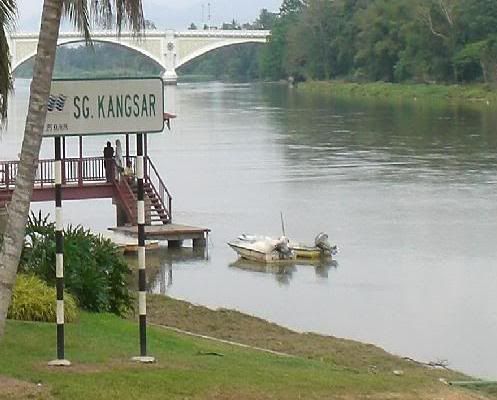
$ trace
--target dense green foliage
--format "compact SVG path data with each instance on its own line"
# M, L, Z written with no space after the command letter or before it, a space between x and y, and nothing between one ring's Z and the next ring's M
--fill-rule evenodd
M56 322L56 292L55 288L49 286L43 281L39 277L22 274L17 274L16 283L13 291L12 300L9 308L7 318L12 319L30 321ZM65 293L64 300L64 316L66 322L71 322L75 320L78 314L76 302L72 295Z
M262 54L261 69L262 76L268 79L286 79L289 75L299 79L330 79L343 78L357 81L416 82L433 83L479 82L497 83L497 3L493 0L320 0L284 0L274 26L269 44Z
M126 279L130 271L126 263L114 244L109 240L94 234L80 226L74 227L69 226L64 232L64 272L65 286L69 293L75 296L80 307L87 310L97 312L111 312L122 316L131 308L132 300L129 293ZM55 285L55 224L48 222L48 217L31 215L26 228L26 243L22 254L20 268L22 272L36 275L51 285Z

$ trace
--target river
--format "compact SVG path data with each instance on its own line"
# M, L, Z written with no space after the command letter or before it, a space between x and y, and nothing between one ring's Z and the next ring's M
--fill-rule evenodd
M232 308L302 331L311 331L373 343L393 353L425 361L447 360L450 367L481 377L497 379L497 264L497 162L497 113L493 110L431 104L395 105L377 101L340 100L274 85L243 85L212 83L195 83L166 88L168 110L178 114L171 132L149 136L149 152L174 197L175 222L211 227L208 257L164 252L161 273L151 278L153 290L164 290L171 296L207 306ZM336 265L321 267L301 265L266 272L248 269L236 262L236 255L225 243L243 232L277 236L281 233L280 210L284 216L287 236L310 243L318 232L325 231L340 248ZM88 202L65 202L65 220L103 232L116 221L111 200L97 200ZM19 151L27 101L28 83L17 80L8 129L0 138L0 159L14 158ZM85 154L99 155L108 137L85 138ZM42 150L43 156L52 157L52 141L47 139ZM69 139L68 156L77 154L77 140ZM36 204L33 208L53 212L51 204Z

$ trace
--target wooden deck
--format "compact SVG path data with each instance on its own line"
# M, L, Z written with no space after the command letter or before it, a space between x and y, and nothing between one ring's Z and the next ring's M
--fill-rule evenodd
M123 170L117 167L114 159L106 161L103 157L67 158L62 159L62 200L83 200L88 199L111 198L116 206L117 224L126 223L136 224L137 191L136 178L136 156L130 155L126 157L129 168L127 175L123 174ZM147 155L144 159L144 185L146 205L146 224L166 224L172 221L172 198L157 169L150 158ZM55 166L55 159L40 160L34 183L32 201L55 201L55 178L54 174ZM10 202L14 191L19 167L19 160L13 161L0 161L0 209Z
M77 200L103 198L112 198L116 208L116 225L122 225L109 230L129 236L138 237L137 218L137 190L136 186L137 162L136 156L128 155L127 159L130 164L131 175L125 175L117 168L114 159L109 165L103 157L67 158L62 159L62 200ZM144 178L145 212L145 238L151 240L168 241L168 247L181 247L183 240L191 240L194 248L205 247L210 229L172 223L172 197L150 157L144 156ZM40 160L35 180L32 201L53 201L55 197L55 180L54 171L55 159ZM15 161L0 161L0 211L10 202L15 186L20 161ZM0 226L6 217L0 213ZM113 169L110 175L106 173L109 166Z
M193 244L193 247L205 247L207 242L208 235L211 230L207 228L170 223L165 225L149 225L145 226L145 238L148 240L155 240L168 241L168 245L172 247L180 246L184 240L192 240ZM123 226L119 227L107 228L114 232L130 236L137 237L138 235L138 230L137 226Z

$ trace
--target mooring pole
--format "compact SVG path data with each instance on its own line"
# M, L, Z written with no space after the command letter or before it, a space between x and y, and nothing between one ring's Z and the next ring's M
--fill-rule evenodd
M137 214L138 236L138 254L139 280L138 284L139 296L139 326L140 348L140 356L132 359L141 362L150 363L156 360L152 357L147 356L146 314L146 266L145 243L145 214L144 191L144 169L143 134L136 134L136 146L137 150L136 165L137 189Z
M79 186L83 186L83 136L79 136L79 151L78 170L78 184Z
M55 209L56 223L55 230L56 252L56 322L57 326L56 330L57 350L57 359L49 362L49 365L56 366L69 366L70 362L65 360L64 337L64 273L63 225L62 202L62 173L61 140L60 136L54 138L55 144Z
M130 148L129 135L130 134L126 133L125 138L125 143L126 161L126 167L127 167L130 161Z

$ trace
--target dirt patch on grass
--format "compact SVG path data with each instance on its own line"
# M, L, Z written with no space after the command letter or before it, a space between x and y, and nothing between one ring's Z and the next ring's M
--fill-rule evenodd
M352 373L367 373L373 375L378 375L378 379L389 379L393 376L393 371L402 371L403 379L413 379L419 383L415 391L406 393L401 388L398 393L384 393L347 397L343 397L344 400L355 399L402 399L473 400L486 398L480 394L447 386L440 382L440 377L447 381L468 379L462 374L444 368L430 368L424 364L390 354L376 346L355 341L310 333L298 333L270 322L235 311L224 309L215 310L162 296L152 295L147 298L147 309L148 319L152 323L176 328L194 333L294 355L305 358L324 362L338 369ZM247 399L265 399L264 394L253 393L253 397L248 396ZM222 393L221 398L233 398L230 393Z
M288 399L303 399L307 400L323 398L337 400L430 400L488 400L488 398L470 392L445 388L447 389L439 390L409 393L390 393L368 394L359 394L343 395L331 394L325 397L317 397L304 393L293 393L288 395ZM241 391L235 392L219 389L202 395L200 398L204 400L267 400L276 398L272 394L256 392L245 392Z
M187 302L163 296L152 295L147 298L147 316L149 321L156 324L174 327L195 333L232 341L317 360L328 362L340 367L359 371L384 372L391 372L395 370L418 369L429 371L437 376L454 379L463 378L461 374L441 369L430 369L420 363L392 355L377 346L339 338L311 333L299 333L261 319L232 310L222 309L214 310L201 306L193 305Z
M488 400L488 399L477 394L462 390L449 388L446 388L441 390L428 391L412 393L386 393L362 395L355 395L337 396L332 398L338 400L416 400L420 399L427 400Z
M39 385L7 377L0 376L0 399L3 400L18 399L22 400L26 399L30 399L51 400L52 398L47 387L43 385L39 386Z

